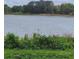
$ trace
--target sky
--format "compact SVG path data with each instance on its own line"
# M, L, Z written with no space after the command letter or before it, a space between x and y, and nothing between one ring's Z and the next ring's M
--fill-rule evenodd
M31 1L40 1L38 0L4 0L4 3L10 5L8 6L19 5L25 5L29 3ZM44 0L47 1L53 1L55 5L57 5L63 3L74 3L74 0Z

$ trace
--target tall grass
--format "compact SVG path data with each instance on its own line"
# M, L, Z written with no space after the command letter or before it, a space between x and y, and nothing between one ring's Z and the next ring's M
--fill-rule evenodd
M54 36L56 35L50 36L42 35L35 33L34 33L32 37L27 37L29 36L25 34L25 36L24 37L20 37L12 33L9 33L5 35L5 39L4 44L5 46L3 47L10 49L16 49L14 48L19 49L33 49L31 50L38 49L36 50L43 49L56 50L60 50L73 49L74 47L74 38L69 36Z

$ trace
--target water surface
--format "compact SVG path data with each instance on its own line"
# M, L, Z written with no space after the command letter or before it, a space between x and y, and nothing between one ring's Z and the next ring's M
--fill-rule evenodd
M26 32L26 34L31 35L34 33L38 33L48 35L52 35L59 34L57 35L69 34L73 34L74 28L73 30L74 24L74 18L70 16L43 16L29 15L5 15L5 21L4 19L5 25L5 34L9 32L14 33L18 35L23 36Z

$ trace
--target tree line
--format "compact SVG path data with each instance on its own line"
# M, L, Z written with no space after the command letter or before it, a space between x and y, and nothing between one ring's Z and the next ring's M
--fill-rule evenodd
M73 15L74 14L74 5L69 3L61 4L61 5L53 5L53 6L48 6L48 5L43 6L43 5L42 6L40 4L36 6L33 6L34 5L12 6L12 7L9 7L7 4L4 5L4 12L5 12L5 14L41 14L44 13L44 14L69 14L69 15ZM44 11L44 8L48 8ZM48 7L47 6L48 6Z
M28 37L27 33L26 35L25 33L24 37L20 37L12 33L7 33L9 34L6 34L4 38L5 38L4 43L4 47L10 49L16 49L14 48L19 49L48 49L52 50L57 49L62 50L69 49L73 49L74 47L74 38L73 37L65 36L54 36L56 35L50 36L42 35L35 33L34 33L32 37Z

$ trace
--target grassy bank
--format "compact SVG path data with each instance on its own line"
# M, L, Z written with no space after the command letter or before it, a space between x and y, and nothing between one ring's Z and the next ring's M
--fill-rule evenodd
M4 57L6 59L74 59L74 38L69 36L54 36L56 35L50 36L49 34L49 36L37 34L38 33L34 33L32 37L27 37L29 36L25 34L25 36L21 37L18 36L12 33L9 33L5 35L5 37L4 46L5 44L4 48L5 46Z
M31 50L19 49L20 50L16 49L5 49L5 54L4 52L5 57L3 58L8 59L74 59L73 55L74 57L73 53L74 55L73 50L63 50L65 51L59 50Z

